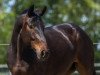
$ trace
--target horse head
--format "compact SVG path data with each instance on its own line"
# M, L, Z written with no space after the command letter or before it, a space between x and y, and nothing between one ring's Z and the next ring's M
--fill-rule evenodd
M23 42L26 46L30 46L36 53L38 59L42 59L43 60L48 57L48 53L49 51L47 45L46 39L44 35L44 24L41 18L45 12L46 11L46 7L45 7L40 11L39 11L35 9L34 10L34 5L32 5L23 16L23 24L20 35L21 35L21 38Z

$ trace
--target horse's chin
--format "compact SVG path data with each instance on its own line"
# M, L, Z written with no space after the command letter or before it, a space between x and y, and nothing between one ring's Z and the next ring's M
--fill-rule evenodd
M47 58L40 58L42 59L37 58L38 63L39 62L43 62L47 61Z

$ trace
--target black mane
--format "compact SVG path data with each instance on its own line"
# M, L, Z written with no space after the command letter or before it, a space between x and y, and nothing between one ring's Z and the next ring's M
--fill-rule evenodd
M20 15L25 14L30 10L28 9L26 9L20 13L22 14Z

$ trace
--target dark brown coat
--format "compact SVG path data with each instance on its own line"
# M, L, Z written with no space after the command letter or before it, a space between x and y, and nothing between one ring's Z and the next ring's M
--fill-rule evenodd
M46 38L46 42L49 49L49 54L48 58L42 61L43 60L37 60L37 54L30 46L25 44L24 41L20 40L20 45L19 52L18 54L17 47L17 39L21 29L23 28L23 17L19 17L15 24L13 32L10 46L8 50L8 66L12 74L13 75L70 75L77 69L80 74L81 75L97 75L95 74L94 63L94 55L93 44L89 37L88 36L82 29L77 26L76 25L67 23L61 24L54 26L43 28L42 32L44 33L44 37ZM18 60L17 56L19 53L19 58Z

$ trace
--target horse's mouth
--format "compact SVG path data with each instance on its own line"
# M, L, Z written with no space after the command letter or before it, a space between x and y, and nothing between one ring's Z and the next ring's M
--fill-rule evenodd
M44 49L43 51L39 52L34 48L31 49L35 52L36 56L36 59L39 61L44 61L48 59L50 55L50 51L48 50L45 51Z
M49 58L50 52L49 51L45 51L43 50L42 52L38 54L39 53L36 53L37 57L38 60L43 61L47 60Z

